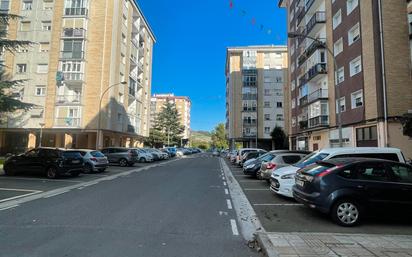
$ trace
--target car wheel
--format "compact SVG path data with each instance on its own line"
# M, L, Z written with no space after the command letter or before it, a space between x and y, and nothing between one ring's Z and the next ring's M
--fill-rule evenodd
M102 169L98 169L99 172L102 173L106 171L106 169L104 168Z
M55 179L59 177L58 176L57 169L54 167L51 167L47 168L46 174L47 178L51 179Z
M87 163L84 167L84 173L89 174L93 172L93 168L92 165Z
M359 223L361 218L362 210L361 206L355 201L350 199L343 199L334 204L331 214L332 219L339 225L346 227L350 227L355 226Z
M145 163L146 162L145 158L141 157L139 160L140 163Z
M120 159L119 163L121 167L126 167L128 165L128 161L125 159Z
M259 180L261 180L262 179L261 174L261 173L259 170L256 174L256 178Z

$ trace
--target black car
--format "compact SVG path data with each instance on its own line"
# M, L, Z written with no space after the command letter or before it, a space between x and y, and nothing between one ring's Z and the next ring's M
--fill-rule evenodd
M326 161L320 161L315 164L306 167L298 171L296 177L296 183L293 189L293 194L295 199L311 208L316 209L324 213L330 214L331 218L338 224L344 226L354 226L358 224L368 211L371 213L382 213L386 210L391 210L395 213L398 213L394 210L401 208L401 214L412 210L412 166L406 164L384 160L377 159L355 158L342 158L340 159L333 159Z
M243 165L243 173L246 175L256 176L258 171L260 170L261 165L263 161L267 162L271 160L275 157L275 154L274 154L270 152L265 154L264 154L257 158L251 162Z
M84 163L83 158L79 151L54 148L36 148L25 153L7 158L4 164L4 173L9 176L21 173L40 174L45 175L49 178L53 179L63 175L77 176L84 170Z

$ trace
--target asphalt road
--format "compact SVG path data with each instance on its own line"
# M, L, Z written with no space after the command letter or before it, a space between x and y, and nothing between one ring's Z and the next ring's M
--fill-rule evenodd
M181 257L185 256L192 257L229 257L258 256L255 252L247 247L243 238L238 233L236 215L228 205L228 196L222 181L218 158L199 155L176 161L161 163L155 167L137 171L111 180L101 180L86 187L73 188L69 191L24 203L14 208L0 210L0 256L15 257L79 256L118 257L136 256L149 257Z
M269 190L269 183L265 181L261 181L243 174L242 169L231 164L225 159L233 174L239 183L263 226L267 232L304 232L347 233L382 234L407 235L412 235L412 221L409 215L398 212L393 212L387 209L385 213L376 213L371 217L366 218L360 226L349 228L345 228L337 225L332 222L329 217L298 203L293 199L288 198L276 195Z

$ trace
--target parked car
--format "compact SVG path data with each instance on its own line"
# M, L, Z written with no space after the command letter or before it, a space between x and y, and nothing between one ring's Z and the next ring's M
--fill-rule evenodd
M175 157L176 155L176 153L177 151L175 147L168 147L164 148L171 154L171 157Z
M161 160L161 155L156 149L150 148L144 148L144 150L152 155L154 161L158 161Z
M109 148L105 148L101 151L108 159L109 163L118 163L121 167L132 166L136 163L138 162L138 152L135 150L130 148L114 147L107 147Z
M235 160L235 164L239 165L239 167L242 162L243 158L243 156L244 154L249 152L260 151L264 151L266 150L255 148L241 148L243 149L239 149L235 158L236 158Z
M138 154L138 162L143 163L148 163L153 162L153 155L150 153L141 148L134 148L135 152L136 150Z
M213 156L218 157L220 156L220 154L218 150L214 150L212 154Z
M238 154L238 150L233 150L230 155L229 158L229 159L231 163L235 163L236 162L236 158Z
M170 158L169 153L166 151L165 150L163 151L160 149L154 149L159 153L161 160L166 160Z
M275 157L275 154L271 152L269 152L253 160L246 161L243 167L243 173L246 175L256 176L261 166L261 163L264 161L269 161Z
M270 189L275 193L288 197L293 198L292 188L295 183L294 177L298 170L321 160L326 160L338 158L355 158L357 157L385 159L405 163L405 160L400 149L394 148L364 147L348 147L346 148L330 148L317 151L307 156L296 164L279 169L274 172L271 177L271 185Z
M331 218L338 224L344 226L356 226L365 216L366 212L371 211L371 213L382 213L386 210L391 210L393 215L397 215L398 211L404 213L412 210L412 166L402 163L378 159L360 158L344 158L342 159L332 159L325 161L320 161L316 163L299 170L296 176L296 183L293 189L293 194L295 199L311 208L316 209L324 213L330 214Z
M252 159L254 159L268 152L264 150L259 150L261 151L256 151L248 152L243 155L242 160L240 164L240 166L242 166L243 168L244 163L249 160Z
M93 150L78 150L81 155L82 155L84 162L84 173L100 172L104 172L107 168L109 163L107 158L104 154L99 151Z
M306 156L308 154L297 153L291 152L287 152L285 153L276 153L274 158L273 158L269 161L263 161L261 165L260 169L257 173L257 177L258 179L267 180L269 181L273 172L278 169L294 164L298 162Z
M21 173L40 174L44 175L48 178L53 179L57 178L62 175L78 176L83 171L84 165L84 161L79 151L69 150L54 148L35 148L23 154L11 156L5 160L4 166L3 168L6 175L11 176Z

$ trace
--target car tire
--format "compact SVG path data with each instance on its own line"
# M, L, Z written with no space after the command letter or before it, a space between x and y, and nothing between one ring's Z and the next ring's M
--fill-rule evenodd
M341 199L336 202L333 206L331 212L331 217L334 222L341 226L347 227L351 227L355 226L359 224L361 220L363 212L363 208L362 207L357 201L350 199Z
M119 161L119 165L122 167L127 167L128 165L128 161L125 159L120 159Z
M259 180L261 180L262 179L261 174L261 173L259 170L256 174L256 178Z
M46 177L49 179L54 179L58 178L58 173L56 167L50 166L52 167L48 167L46 170Z
M99 172L102 173L106 171L106 168L102 168L104 169L98 169Z
M87 163L88 164L85 164L84 168L84 172L85 174L89 174L93 172L93 168L91 164Z
M142 156L139 160L140 163L146 163L146 159L143 157Z

